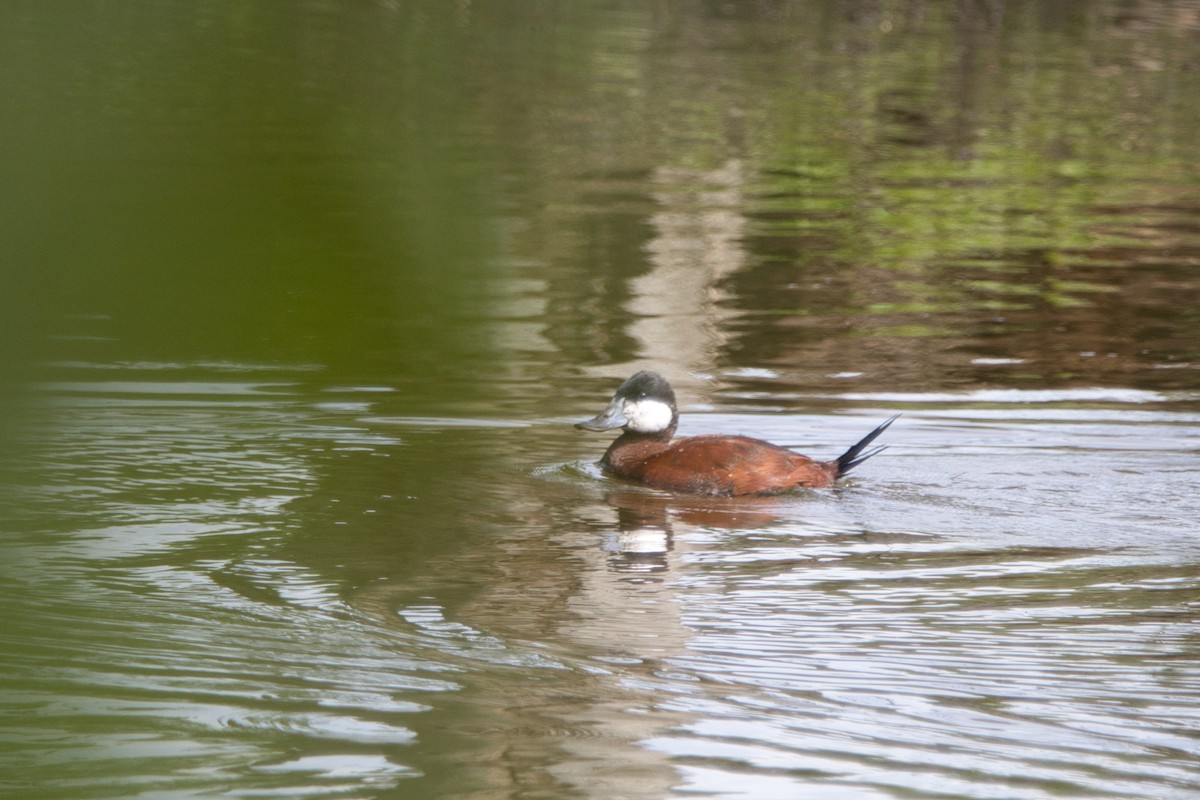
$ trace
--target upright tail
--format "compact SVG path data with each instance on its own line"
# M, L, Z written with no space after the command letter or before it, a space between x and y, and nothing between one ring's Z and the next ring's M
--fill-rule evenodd
M883 445L867 450L865 449L893 423L901 415L897 414L878 426L836 459L837 473L836 477L840 478L858 465L887 448Z

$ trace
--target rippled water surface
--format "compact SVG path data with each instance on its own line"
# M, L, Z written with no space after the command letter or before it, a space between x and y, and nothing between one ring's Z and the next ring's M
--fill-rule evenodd
M1200 104L1200 3L839 3L502 5L411 3L344 6L302 2L284 12L209 3L72 11L19 2L0 12L0 78L12 100L1 169L12 203L0 235L0 797L17 798L329 797L334 798L1200 798ZM830 459L893 413L885 450L835 489L744 499L683 498L617 482L596 466L610 438L571 427L600 410L622 378L644 367L664 372L679 393L682 433L746 433Z

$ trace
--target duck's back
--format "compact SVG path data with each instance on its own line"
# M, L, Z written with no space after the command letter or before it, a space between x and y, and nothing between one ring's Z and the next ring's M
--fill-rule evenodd
M821 488L833 486L837 471L835 464L818 462L762 440L741 436L712 435L689 437L666 443L628 443L623 448L619 439L604 457L605 466L615 475L653 487L671 491L723 496L779 493L800 487Z

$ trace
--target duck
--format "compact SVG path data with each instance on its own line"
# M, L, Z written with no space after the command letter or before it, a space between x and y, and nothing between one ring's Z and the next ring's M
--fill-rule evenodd
M887 446L869 447L900 415L896 415L883 422L833 461L819 461L760 439L738 435L707 435L673 438L680 418L674 392L668 381L655 371L639 371L621 384L604 411L594 418L574 424L577 429L600 432L619 429L623 431L608 448L600 462L603 471L613 477L672 493L729 497L778 494L802 488L829 488L862 462L883 451Z

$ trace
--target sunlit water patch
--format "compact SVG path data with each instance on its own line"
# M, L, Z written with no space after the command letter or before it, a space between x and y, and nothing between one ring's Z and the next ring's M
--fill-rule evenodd
M1063 789L1088 796L1144 796L1152 784L1154 796L1187 797L1196 780L1195 701L1200 672L1181 663L1196 636L1194 594L1199 587L1194 570L1128 565L1122 555L1082 547L1028 551L1017 548L976 551L946 543L935 549L894 539L879 547L864 541L833 546L807 538L782 559L788 536L772 546L740 542L726 561L712 558L682 581L690 651L672 662L721 687L694 699L680 698L669 705L699 718L674 735L656 738L651 746L696 765L697 780L722 760L773 779L769 783L803 795L819 786L867 789L923 796L1048 797Z
M1200 674L1191 656L1199 627L1200 506L1195 492L1200 420L1181 397L1098 390L841 397L843 404L883 403L905 414L887 433L888 448L839 489L766 499L724 500L673 498L586 473L608 495L613 533L601 542L609 551L625 548L626 562L606 562L615 579L632 563L646 564L640 544L650 530L669 544L657 557L661 598L675 603L674 653L656 652L668 667L656 673L675 693L662 707L687 719L677 729L642 742L680 768L680 791L727 797L1051 797L1060 795L1190 797L1198 779L1196 729ZM833 457L875 413L868 407L847 416L704 413L685 416L685 433L738 432L795 444L824 457ZM633 641L639 620L607 623L594 629L601 640Z

